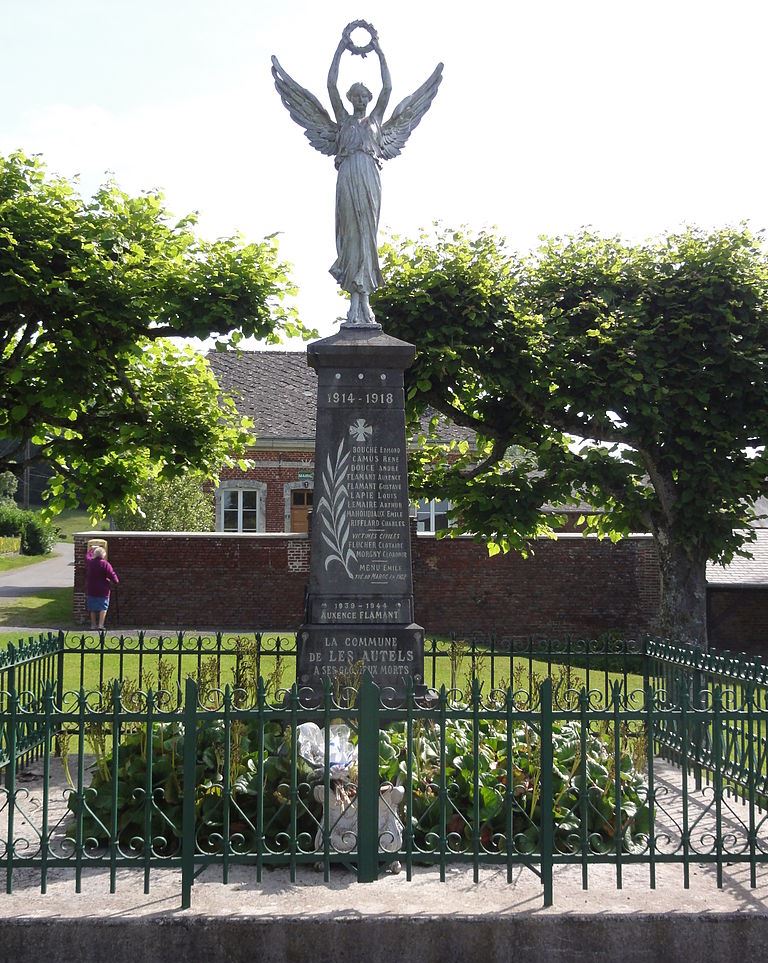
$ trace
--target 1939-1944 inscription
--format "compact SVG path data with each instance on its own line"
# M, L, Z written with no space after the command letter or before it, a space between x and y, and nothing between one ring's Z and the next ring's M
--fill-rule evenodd
M310 347L308 359L319 375L311 570L307 604L307 621L299 634L299 684L321 693L324 678L346 682L367 669L379 684L402 692L409 677L419 684L423 676L423 634L420 626L414 625L404 413L403 369L413 360L413 346L371 329L343 331Z

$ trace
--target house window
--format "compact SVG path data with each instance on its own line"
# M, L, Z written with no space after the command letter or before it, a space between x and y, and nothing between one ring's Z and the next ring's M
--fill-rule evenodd
M227 532L260 532L265 530L265 501L266 487L264 483L252 482L244 484L240 480L236 482L230 481L223 482L216 495L217 530Z
M421 533L433 533L449 527L448 512L452 506L450 501L446 500L434 499L430 500L419 500L417 507L417 531Z

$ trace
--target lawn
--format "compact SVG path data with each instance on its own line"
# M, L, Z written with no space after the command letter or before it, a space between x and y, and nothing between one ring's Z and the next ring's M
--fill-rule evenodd
M75 691L82 686L93 691L121 674L120 656L107 654L101 662L96 655L86 656L81 675L80 656L74 653L65 656L64 688ZM562 690L568 689L577 690L583 686L604 693L617 681L624 684L623 673L592 669L558 667L554 665L552 671ZM443 657L436 659L434 686L466 692L471 682L472 667L469 655L455 654L453 658ZM547 663L543 661L529 661L527 657L516 657L513 669L513 686L515 690L537 689L539 684L548 674ZM279 668L274 656L263 656L261 662L261 676L272 682L271 689L289 687L295 679L295 659L291 656L284 658ZM215 655L203 654L201 662L204 674L222 688L234 682L235 657L226 655L217 660ZM178 678L197 673L197 655L191 653L182 657L180 669L178 657L171 654L164 656L164 672L170 672L170 685L174 687ZM158 656L145 655L143 659L143 688L156 687L158 676ZM122 674L125 679L138 680L138 653L129 643L123 659ZM510 668L507 657L497 655L493 683L497 689L506 688L509 683ZM486 695L491 687L490 657L477 656L475 668ZM273 648L272 640L279 635L286 645L292 647L296 637L289 633L264 632L265 644ZM628 691L641 690L643 682L641 675L628 674L626 680ZM0 638L0 651L11 641L20 641L15 634L1 633ZM425 664L427 683L433 685L432 659L427 657ZM237 634L225 633L225 639L235 639ZM79 629L67 636L78 636L83 630ZM135 636L126 635L126 640L135 640Z
M87 512L80 510L68 510L55 517L54 522L62 532L62 540L71 541L75 533L86 531L105 531L109 529L108 521L103 520L93 525Z
M43 556L26 556L18 555L4 556L0 557L0 573L11 571L31 565L40 563L42 561L55 557L56 552Z
M48 628L55 629L72 624L73 589L70 587L37 589L35 596L21 596L5 598L0 597L0 633L4 626L20 625L31 628Z

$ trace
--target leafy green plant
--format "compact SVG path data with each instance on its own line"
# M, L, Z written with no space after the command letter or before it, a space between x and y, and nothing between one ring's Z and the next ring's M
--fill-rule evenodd
M50 551L58 536L59 530L54 524L44 519L36 512L20 509L12 502L0 501L0 536L16 536L20 538L22 555L39 555L46 554Z
M111 515L114 529L132 531L213 531L215 520L212 494L204 488L206 478L196 473L192 472L182 476L168 479L160 478L148 480L136 498L137 506L136 510L119 509Z
M408 747L405 723L393 724L379 734L379 775L381 783L406 784L410 750L413 785L412 828L417 849L431 851L445 831L450 849L461 850L477 842L486 852L501 852L511 843L518 852L536 852L541 830L542 773L540 736L537 728L520 722L508 736L506 721L482 718L475 721L451 718L443 726L428 720L414 721L412 744ZM297 837L302 848L311 850L322 810L312 791L324 775L299 755L296 772L292 773L292 729L281 721L236 720L229 728L229 767L224 767L228 741L221 718L197 723L195 780L196 840L205 851L218 852L223 845L225 818L224 778L228 775L232 803L228 814L231 845L241 852L254 852L260 806L266 845L271 849L284 848L292 825L291 798L295 790ZM594 851L609 851L619 844L625 853L643 849L648 831L647 787L634 759L643 757L642 738L623 729L619 735L620 754L614 758L614 733L609 723L583 731L576 721L555 721L552 734L555 846L562 852L577 852L584 844ZM163 856L175 852L181 831L184 729L179 721L154 724L150 732L141 724L128 725L122 735L115 774L109 725L102 721L91 726L88 738L96 757L90 789L83 801L73 794L69 807L83 815L85 834L103 843L110 837L113 780L118 783L118 832L121 845L141 850L149 827L154 851ZM124 704L143 696L123 691ZM151 759L150 808L146 804ZM110 695L103 693L108 714Z

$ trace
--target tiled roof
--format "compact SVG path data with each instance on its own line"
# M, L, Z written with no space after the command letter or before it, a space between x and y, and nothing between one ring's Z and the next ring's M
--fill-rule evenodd
M233 352L208 352L207 359L221 388L232 395L241 414L252 419L258 436L273 438L314 439L317 384L315 372L307 365L305 352L271 351Z
M222 389L232 394L240 412L254 421L257 436L273 439L314 439L317 384L316 372L307 365L305 351L233 351L229 352L208 352L207 359ZM473 433L445 422L440 434L443 440L473 440Z
M768 530L759 528L756 532L756 540L744 547L753 555L751 559L737 557L727 566L708 564L707 569L707 584L721 586L752 584L768 586Z

